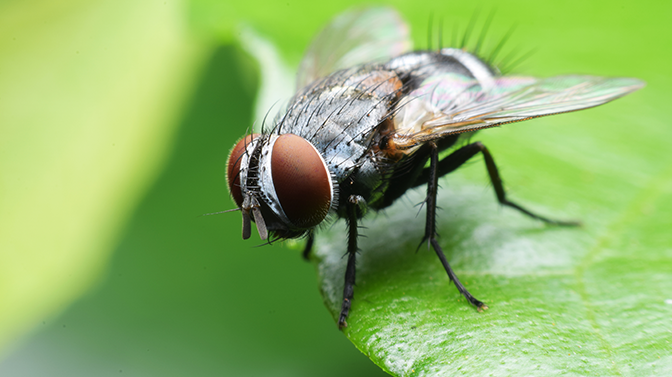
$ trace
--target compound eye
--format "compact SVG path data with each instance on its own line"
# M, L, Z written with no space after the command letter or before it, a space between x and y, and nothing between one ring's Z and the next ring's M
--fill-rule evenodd
M278 137L273 146L271 161L271 167L272 179L279 202L285 214L291 223L302 228L309 228L319 224L327 215L331 205L333 192L329 171L322 158L314 147L304 138L291 134L283 134Z
M246 135L246 136L237 142L230 152L227 162L227 179L231 195L239 207L242 207L243 198L241 190L240 177L240 165L241 159L245 152L247 147L253 139L259 136L259 134Z

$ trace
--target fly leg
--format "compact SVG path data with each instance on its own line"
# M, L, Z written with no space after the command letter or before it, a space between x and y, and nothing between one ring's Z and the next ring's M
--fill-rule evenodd
M354 293L356 262L356 255L358 251L357 245L358 229L357 225L358 213L359 208L364 204L364 200L361 196L353 195L349 197L347 205L347 211L348 241L347 253L348 257L345 278L342 306L338 322L339 330L347 326L346 319L349 313Z
M310 259L310 256L314 242L315 237L313 231L311 231L308 235L306 243L304 249L302 253L302 257L307 261L311 260Z
M422 242L426 241L432 246L440 260L450 279L455 285L459 292L466 298L468 302L475 306L480 311L484 310L489 308L484 303L472 296L459 280L449 264L436 238L436 209L437 205L436 201L438 188L438 179L440 175L439 170L438 153L438 149L435 143L431 142L430 162L426 203L427 208L427 212L425 234Z
M505 205L513 208L532 218L542 221L549 224L565 226L578 226L581 222L555 220L542 216L538 215L507 199L501 178L493 158L487 148L480 142L476 142L467 145L457 150L439 162L437 172L437 176L442 176L455 170L466 162L472 157L478 153L482 153L484 157L487 170L498 200L501 205ZM428 182L432 173L430 165L429 170L425 168L416 182L415 186Z

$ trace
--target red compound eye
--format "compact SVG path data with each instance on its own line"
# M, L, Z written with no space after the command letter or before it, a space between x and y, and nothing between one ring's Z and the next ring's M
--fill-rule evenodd
M274 187L279 201L288 219L296 226L303 228L308 228L319 224L326 216L330 208L333 195L329 172L320 155L310 143L301 137L291 134L283 134L278 137L273 146L271 161L271 170Z
M231 149L227 163L227 178L230 192L233 198L239 207L242 205L243 200L240 182L240 162L241 158L245 152L246 148L252 140L259 136L258 134L251 134L253 135L248 135L243 138Z

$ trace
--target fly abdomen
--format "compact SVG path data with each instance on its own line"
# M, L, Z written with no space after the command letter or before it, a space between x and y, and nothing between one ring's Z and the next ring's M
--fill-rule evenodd
M416 51L408 53L392 59L384 67L395 71L403 81L413 89L417 88L424 80L432 76L448 73L452 73L462 75L469 78L474 78L480 81L488 80L497 75L496 69L492 67L475 55L461 49L449 48L444 48L440 52L430 51Z

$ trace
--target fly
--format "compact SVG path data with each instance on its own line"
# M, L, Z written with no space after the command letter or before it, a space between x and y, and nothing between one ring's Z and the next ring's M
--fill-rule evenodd
M526 215L549 224L576 225L572 222L557 221L536 214L508 200L493 157L482 142L461 143L478 130L543 116L585 109L606 103L643 87L644 83L636 79L570 75L542 79L526 76L507 76L475 53L456 48L411 52L408 28L399 15L389 8L369 8L344 13L336 18L316 37L301 63L297 84L298 91L270 128L244 137L232 148L228 161L228 182L230 191L242 214L244 239L249 238L253 221L261 238L271 240L306 237L305 257L310 253L316 228L331 218L344 218L347 224L347 262L342 305L338 321L339 329L346 326L354 291L359 219L369 210L381 210L391 205L410 188L427 185L425 231L422 241L434 249L450 279L465 298L480 311L488 308L486 304L472 296L456 276L437 241L436 215L438 179L458 168L477 154L482 155L499 204L514 208ZM438 154L448 150L452 152L441 160Z

